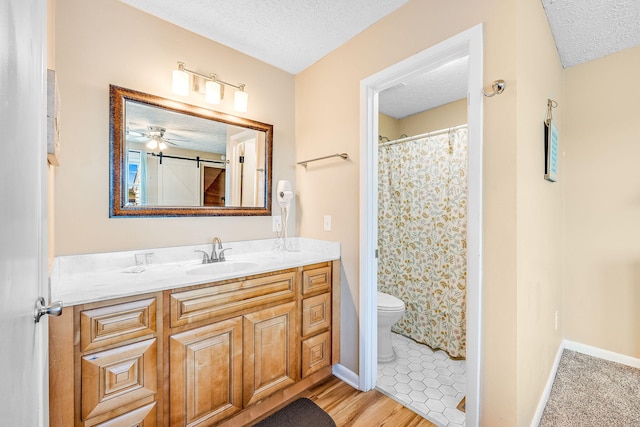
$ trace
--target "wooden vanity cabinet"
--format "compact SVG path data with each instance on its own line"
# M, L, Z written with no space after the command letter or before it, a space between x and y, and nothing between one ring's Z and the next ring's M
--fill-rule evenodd
M158 367L161 363L162 335L157 320L161 315L161 294L148 295L64 308L62 317L50 319L50 425L55 426L107 426L156 425L159 390Z
M159 293L67 308L61 317L50 319L50 422L52 426L213 426L243 426L262 416L331 374L331 365L339 362L339 260L266 274L170 290Z
M208 284L165 292L165 298L170 308L169 321L169 361L168 365L170 384L168 411L171 425L207 426L213 425L272 394L293 384L298 380L297 331L297 270L293 269L244 279Z

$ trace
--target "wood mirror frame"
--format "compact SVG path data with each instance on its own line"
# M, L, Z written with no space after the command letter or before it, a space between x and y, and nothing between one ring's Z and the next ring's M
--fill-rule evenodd
M271 206L273 131L273 125L268 124L207 109L113 85L110 85L110 217L151 217L158 216L169 217L192 216L271 216ZM220 206L169 206L131 205L127 203L127 157L126 138L127 126L125 105L127 101L131 101L167 110L172 112L214 121L257 131L264 132L265 145L264 154L265 159L264 170L264 207Z

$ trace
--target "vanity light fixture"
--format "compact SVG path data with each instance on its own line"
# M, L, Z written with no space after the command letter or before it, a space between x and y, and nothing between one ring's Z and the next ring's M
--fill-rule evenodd
M222 86L215 80L215 76L216 75L212 75L213 80L206 81L205 88L205 98L206 102L213 104L220 104L222 96Z
M205 94L205 101L212 104L219 104L224 97L224 86L230 86L236 89L234 99L234 109L239 112L246 112L248 105L248 95L244 90L245 84L241 83L236 85L218 79L216 74L212 73L209 76L187 69L184 62L177 62L178 68L173 71L172 86L173 92L178 95L185 96L189 95L190 85L190 76L193 76L192 89Z
M173 71L172 78L172 89L175 94L183 96L187 96L189 92L189 75L184 69L184 63L178 61L178 69Z
M239 89L235 91L234 98L234 109L239 112L246 112L248 105L248 94L244 90L245 85L240 83Z

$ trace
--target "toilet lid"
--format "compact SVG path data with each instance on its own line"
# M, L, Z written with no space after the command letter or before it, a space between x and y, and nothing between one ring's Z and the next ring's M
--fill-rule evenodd
M378 310L385 311L396 311L405 309L405 305L403 301L396 297L382 292L378 291L378 299L377 304Z

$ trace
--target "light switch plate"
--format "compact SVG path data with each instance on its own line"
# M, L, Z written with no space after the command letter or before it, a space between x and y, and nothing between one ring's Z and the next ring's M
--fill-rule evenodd
M331 215L324 215L324 231L331 231L332 227L332 220Z
M282 229L282 218L279 214L278 216L273 216L272 219L272 231L275 232L280 232Z

